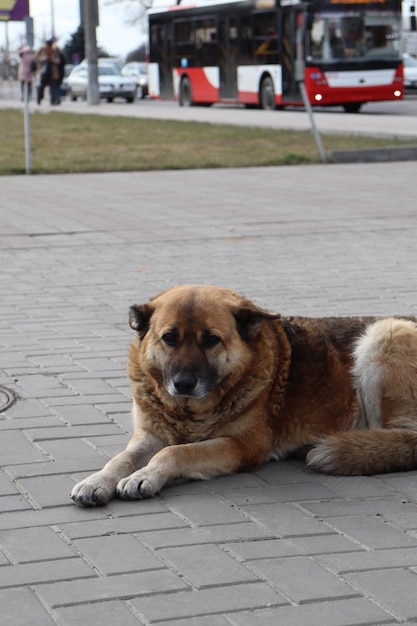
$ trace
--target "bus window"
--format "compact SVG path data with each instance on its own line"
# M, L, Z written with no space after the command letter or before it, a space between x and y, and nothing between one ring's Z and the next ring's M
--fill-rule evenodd
M196 20L195 25L196 65L199 66L212 66L217 65L217 36L216 23L214 18L207 18Z
M238 38L239 46L239 63L243 65L244 64L253 64L252 45L252 24L251 15L241 17L239 24L239 34Z
M255 63L266 64L278 63L278 50L277 27L277 16L276 12L258 12L254 14L254 59Z
M193 67L195 64L195 49L193 24L191 21L177 20L174 24L175 59L175 67Z
M353 16L333 14L318 14L314 15L310 32L310 48L308 60L330 62L345 59L357 60L373 58L392 59L400 58L399 43L400 36L398 18L388 14L378 16L366 13Z

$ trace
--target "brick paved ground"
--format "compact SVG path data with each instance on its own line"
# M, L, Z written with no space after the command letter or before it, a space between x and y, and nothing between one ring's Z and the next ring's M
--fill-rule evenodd
M257 472L167 488L158 498L142 502L113 501L104 508L81 510L68 500L74 482L98 468L128 441L130 425L130 395L125 374L126 351L132 336L127 324L127 307L179 282L211 282L238 289L262 305L282 312L311 315L416 313L417 213L414 163L235 170L0 178L0 383L18 393L18 403L0 415L0 615L3 624L41 626L165 624L169 626L347 625L417 623L417 472L371 477L335 478L307 472L298 461L266 465Z

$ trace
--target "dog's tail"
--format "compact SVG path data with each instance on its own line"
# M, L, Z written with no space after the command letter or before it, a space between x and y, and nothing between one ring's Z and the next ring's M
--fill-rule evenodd
M310 468L325 473L341 475L370 475L391 472L417 469L417 431L405 428L392 428L354 431L338 433L320 440L307 455L307 462Z

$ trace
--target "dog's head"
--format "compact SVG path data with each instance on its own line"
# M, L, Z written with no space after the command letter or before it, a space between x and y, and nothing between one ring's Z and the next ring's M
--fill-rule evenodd
M221 386L228 388L233 381L241 376L253 358L253 345L261 328L262 320L277 318L230 290L211 286L179 286L165 291L143 305L135 305L130 308L130 325L138 334L138 356L141 368L162 384L170 396L176 398L205 398Z

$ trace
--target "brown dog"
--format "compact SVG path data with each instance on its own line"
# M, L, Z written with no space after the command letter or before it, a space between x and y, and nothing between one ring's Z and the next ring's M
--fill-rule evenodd
M108 462L105 467L76 485L70 497L81 506L104 504L116 495L128 499L151 497L175 479L203 479L253 469L268 460L281 458L305 446L313 446L307 456L309 467L325 472L350 475L406 470L417 467L417 326L414 320L399 318L286 318L268 313L232 291L212 286L179 286L158 295L147 304L131 306L130 325L138 333L129 352L128 371L133 393L134 434L125 450Z

